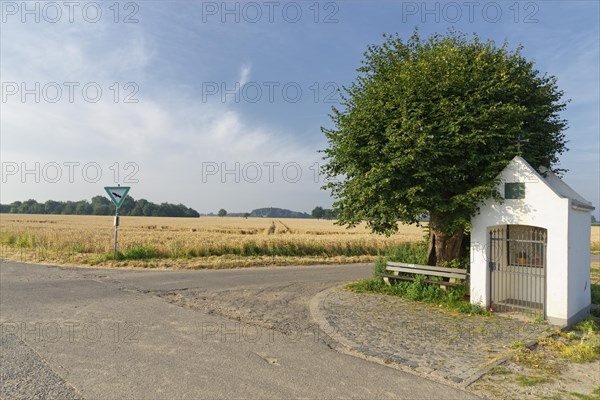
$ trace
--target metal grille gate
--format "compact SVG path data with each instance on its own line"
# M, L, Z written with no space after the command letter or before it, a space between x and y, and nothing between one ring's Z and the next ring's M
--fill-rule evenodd
M495 310L503 312L516 312L545 317L546 279L546 257L547 229L523 225L503 225L489 227L489 256L491 304Z

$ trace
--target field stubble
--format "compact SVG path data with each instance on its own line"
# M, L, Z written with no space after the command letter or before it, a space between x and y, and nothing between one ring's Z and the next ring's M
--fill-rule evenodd
M0 219L0 238L2 245L2 257L14 260L66 264L80 264L122 267L175 268L225 268L245 266L307 264L373 261L377 255L401 244L418 242L423 238L424 232L422 227L403 225L397 234L387 237L370 233L364 225L351 229L335 225L332 221L308 219L230 218L209 217L195 218L122 217L119 229L119 260L112 259L113 231L113 216L81 216L1 214Z

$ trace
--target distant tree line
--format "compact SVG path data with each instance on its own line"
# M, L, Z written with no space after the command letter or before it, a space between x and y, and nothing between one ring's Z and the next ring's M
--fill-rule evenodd
M241 217L246 218L250 217L257 218L311 218L311 215L304 212L292 211L292 210L273 207L267 207L263 208L255 209L250 212L228 212L224 209L219 210L219 211L216 215L223 217ZM205 214L208 216L213 216L216 214L212 213L210 214Z
M292 211L287 209L283 209L274 207L264 208L256 209L252 210L249 215L251 217L274 218L310 218L310 215L303 212Z
M313 218L322 219L335 219L337 218L337 214L335 210L331 209L324 209L323 207L317 206L312 210L311 214Z
M39 203L35 200L31 199L23 202L17 201L10 204L0 204L0 212L5 213L28 214L52 214L75 215L112 215L115 211L115 207L109 199L103 196L95 196L91 200L72 201L59 201L49 200L44 203ZM168 203L155 204L145 199L136 200L131 197L126 197L120 208L120 214L126 216L149 216L172 217L199 217L200 215L196 210L189 208L182 204L177 205Z

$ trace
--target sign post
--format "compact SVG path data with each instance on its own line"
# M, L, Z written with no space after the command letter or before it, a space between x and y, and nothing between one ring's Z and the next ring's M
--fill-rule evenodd
M120 207L123 203L131 187L121 187L120 185L116 187L103 187L116 207L115 217L114 222L114 245L113 247L114 257L116 260L117 254L118 232L118 228L120 220L119 211Z

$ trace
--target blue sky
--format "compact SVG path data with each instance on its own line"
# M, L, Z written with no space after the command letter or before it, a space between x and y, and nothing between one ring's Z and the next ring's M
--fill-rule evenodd
M325 182L316 172L322 161L317 151L327 145L319 127L331 125L327 115L339 99L334 90L353 81L367 45L382 42L381 33L397 33L407 38L417 26L423 35L446 32L451 27L502 43L506 39L513 48L522 43L526 57L534 59L539 70L556 76L570 103L564 116L569 122L567 133L569 152L562 156L561 167L569 169L564 180L600 208L600 151L599 2L590 1L413 2L391 1L283 2L207 2L191 1L148 1L126 2L80 2L70 10L62 3L27 2L28 14L20 2L2 1L0 69L3 95L1 106L2 203L28 199L84 199L103 193L102 186L120 183L132 186L131 197L185 204L205 213L224 208L232 212L270 206L309 211L317 205L330 206L332 199L320 187Z

